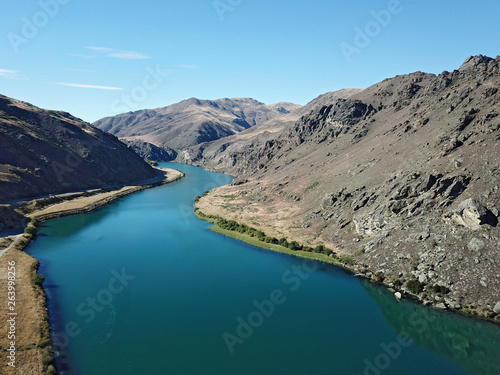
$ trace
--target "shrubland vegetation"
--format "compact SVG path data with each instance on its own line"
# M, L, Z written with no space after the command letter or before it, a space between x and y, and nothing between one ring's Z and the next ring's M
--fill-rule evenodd
M266 235L264 232L248 225L239 223L233 220L227 220L215 215L206 215L199 211L196 211L196 214L200 219L205 220L214 224L220 229L237 233L251 238L257 241L247 242L260 246L257 242L270 245L272 246L261 246L273 250L279 250L272 245L295 252L299 252L323 255L328 257L336 263L341 263L345 265L355 265L354 259L349 256L343 256L339 257L334 251L326 247L322 243L314 247L301 244L296 241L289 241L285 237L279 238ZM319 256L317 260L321 260Z

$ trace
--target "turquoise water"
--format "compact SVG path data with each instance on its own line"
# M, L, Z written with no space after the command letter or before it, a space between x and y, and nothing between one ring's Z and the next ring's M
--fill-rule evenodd
M57 354L58 369L63 374L172 374L177 375L224 374L349 374L498 374L500 366L500 331L497 326L425 308L410 302L399 302L387 291L350 275L339 268L263 250L211 232L208 223L200 221L193 214L193 199L204 191L229 182L229 176L207 172L196 167L167 163L187 173L186 179L127 197L94 213L55 220L45 224L40 236L27 250L41 262L40 272L46 275L45 285Z

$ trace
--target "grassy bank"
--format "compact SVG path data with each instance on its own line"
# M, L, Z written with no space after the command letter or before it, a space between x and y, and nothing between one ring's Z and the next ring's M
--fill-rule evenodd
M352 258L344 256L339 257L331 250L320 244L314 248L297 243L296 241L288 242L285 238L279 239L267 236L263 232L251 227L237 223L233 221L228 221L220 217L212 215L206 215L198 210L195 213L199 219L215 224L209 228L213 231L257 247L285 254L318 261L343 267L349 269L349 266L354 264Z
M90 212L130 194L177 180L185 175L181 172L169 169L164 169L163 177L143 185L127 186L113 191L107 190L98 190L88 193L66 194L25 202L19 207L13 209L19 218L24 216L27 225L22 235L1 239L0 243L3 248L9 248L0 258L0 290L3 296L7 296L7 291L9 287L6 271L11 264L15 265L16 278L15 282L16 300L16 311L21 312L16 321L16 367L5 366L4 362L0 368L0 375L7 374L35 374L52 375L56 374L50 331L48 312L46 306L46 299L43 287L44 276L37 273L39 262L22 250L36 237L39 225L43 222L54 218ZM8 339L9 326L6 319L0 321L0 353L6 358L6 351L11 345ZM0 311L5 314L9 311L8 299L4 298L0 302Z

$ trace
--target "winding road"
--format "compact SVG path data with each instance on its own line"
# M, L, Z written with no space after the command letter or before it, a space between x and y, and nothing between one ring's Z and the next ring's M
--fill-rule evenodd
M12 243L5 249L4 250L0 250L0 258L13 246L14 246L22 235L23 234L20 234L13 237L14 239Z

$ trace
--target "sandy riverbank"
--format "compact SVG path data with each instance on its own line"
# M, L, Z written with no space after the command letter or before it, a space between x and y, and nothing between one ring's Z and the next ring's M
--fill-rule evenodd
M7 317L8 309L14 305L8 303L9 274L7 269L15 263L15 310L16 314L15 331L15 343L16 351L15 368L8 366L7 350L11 345L9 337L10 325L5 318L0 321L0 375L21 374L32 375L53 374L51 347L49 336L48 316L45 304L45 296L42 289L33 283L32 279L36 274L38 261L23 251L33 237L28 234L0 238L0 310L3 317ZM25 222L35 219L41 222L59 217L90 212L130 194L177 180L183 177L184 173L173 169L163 168L157 168L163 173L155 180L151 180L143 184L130 185L108 191L96 190L92 192L69 194L25 202L12 208L13 215L17 217L25 217ZM54 205L49 203L60 199L62 200Z

